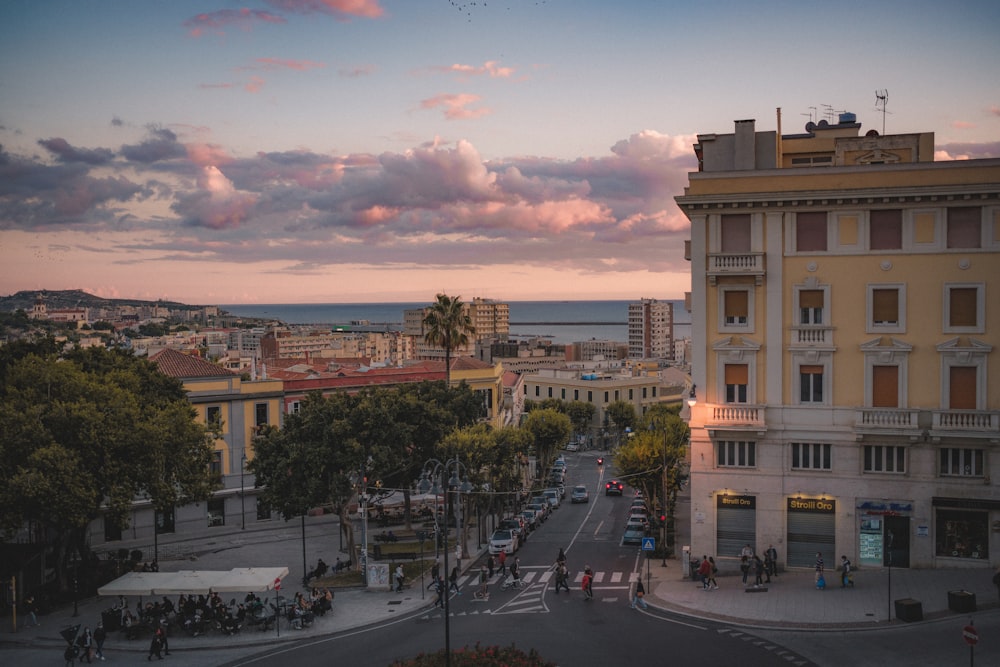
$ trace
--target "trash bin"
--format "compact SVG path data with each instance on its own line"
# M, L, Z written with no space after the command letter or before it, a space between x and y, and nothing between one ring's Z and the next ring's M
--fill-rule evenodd
M953 611L963 613L969 613L977 611L976 594L961 589L956 591L948 591L948 608Z
M897 619L906 622L913 622L923 620L922 611L922 603L918 600L909 598L899 599L894 601L895 607L895 614Z
M682 576L686 577L691 574L690 569L690 557L691 547L685 544L682 548Z

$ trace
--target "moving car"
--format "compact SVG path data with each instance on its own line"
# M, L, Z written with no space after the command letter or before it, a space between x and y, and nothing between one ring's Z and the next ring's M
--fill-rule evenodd
M589 502L589 492L586 486L578 485L573 488L571 496L571 503L585 503Z
M616 480L612 480L606 483L606 496L615 495L622 496L623 492L623 483Z
M489 547L489 553L495 555L504 552L508 554L513 554L518 548L517 536L510 529L497 529L490 538Z

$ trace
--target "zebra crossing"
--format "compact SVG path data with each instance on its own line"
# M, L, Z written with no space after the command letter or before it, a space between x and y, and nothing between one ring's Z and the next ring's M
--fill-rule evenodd
M637 572L613 571L594 571L593 576L593 585L595 589L599 588L612 589L616 588L628 589L631 584L639 580L641 575ZM522 566L520 568L522 582L529 586L535 584L554 584L555 571L549 566ZM471 570L458 579L459 587L479 587L479 572ZM581 570L571 575L571 582L580 586L585 572ZM498 573L490 582L491 587L504 579Z

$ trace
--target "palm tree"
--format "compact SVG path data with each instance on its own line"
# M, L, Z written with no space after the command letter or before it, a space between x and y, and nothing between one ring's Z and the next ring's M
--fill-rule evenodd
M450 388L450 363L452 350L468 344L470 335L475 335L475 330L472 321L462 302L460 297L450 297L444 294L438 294L435 302L428 310L423 322L426 331L425 340L428 344L442 347L445 351L446 373L446 383Z

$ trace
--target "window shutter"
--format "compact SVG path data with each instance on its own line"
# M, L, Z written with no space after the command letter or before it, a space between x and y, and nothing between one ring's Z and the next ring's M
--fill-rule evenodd
M725 385L748 385L748 366L745 364L727 364L725 367Z
M800 373L805 374L823 374L824 367L820 365L800 365Z
M898 299L899 291L895 288L890 289L874 289L872 294L873 312L873 322L898 322Z
M801 252L806 251L827 251L827 212L801 212L796 214L796 250Z
M872 370L872 407L883 407L894 408L898 407L898 366L874 366Z
M902 249L902 212L899 208L889 210L875 210L870 212L870 248L874 250L889 249Z
M744 291L727 291L724 293L725 305L724 303L725 317L744 318L748 316L748 292Z
M949 302L950 310L949 317L950 327L975 327L977 323L977 301L978 291L974 286L965 288L950 288Z
M751 218L749 214L726 214L721 217L721 252L726 253L749 253L751 248Z
M824 304L824 295L822 290L801 290L799 293L799 304L800 308L822 308Z
M949 409L976 410L976 383L977 371L976 367L951 366L949 370Z

